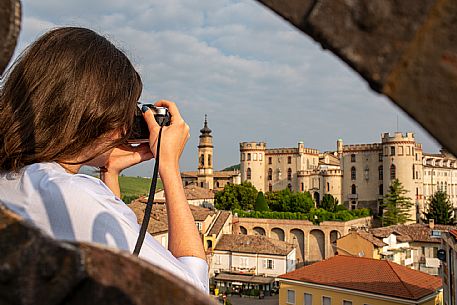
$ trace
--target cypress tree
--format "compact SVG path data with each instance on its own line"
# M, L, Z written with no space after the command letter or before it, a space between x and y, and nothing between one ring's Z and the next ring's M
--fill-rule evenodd
M269 211L269 208L264 196L263 192L258 192L258 194L256 200L255 207L255 211Z
M449 198L446 192L440 191L435 192L429 201L428 212L424 213L425 217L424 221L428 221L433 218L436 224L451 225L454 223L453 211L453 207L449 200Z
M404 196L407 192L399 180L395 178L389 187L389 192L384 196L383 203L384 211L382 221L383 226L388 226L398 224L403 224L407 222L412 220L410 217L410 210L413 205L411 198Z

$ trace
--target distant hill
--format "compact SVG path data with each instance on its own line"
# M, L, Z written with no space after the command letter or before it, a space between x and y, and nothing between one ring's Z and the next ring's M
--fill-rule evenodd
M121 197L125 203L129 203L133 200L143 195L148 196L151 182L151 179L138 177L119 176L119 181L121 193ZM163 189L163 185L160 179L157 181L157 186L156 190Z
M240 164L235 164L237 165L233 165L222 170L223 171L229 171L240 170Z

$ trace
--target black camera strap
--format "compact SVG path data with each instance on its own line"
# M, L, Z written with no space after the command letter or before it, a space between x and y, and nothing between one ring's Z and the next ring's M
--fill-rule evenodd
M152 180L149 194L142 223L139 235L134 250L132 254L138 256L140 252L145 236L151 215L158 177L159 164L160 148L161 138L163 125L162 127L161 125L158 137L157 144L155 163L154 167Z

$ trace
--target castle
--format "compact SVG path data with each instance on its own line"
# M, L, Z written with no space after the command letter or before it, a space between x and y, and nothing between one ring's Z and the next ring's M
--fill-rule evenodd
M382 211L382 200L393 180L398 178L407 192L406 196L412 199L414 206L410 212L410 216L414 221L419 220L421 214L426 211L428 199L437 191L441 190L447 193L452 204L457 210L457 159L444 150L437 154L428 154L423 152L421 144L416 142L413 133L382 133L380 143L366 144L344 145L342 139L337 140L335 151L321 152L319 150L305 147L303 142L298 142L297 146L292 148L267 148L266 142L240 142L240 171L213 171L213 142L206 115L204 125L200 132L200 139L198 147L198 172L182 172L182 178L185 185L194 184L207 189L221 189L228 183L239 184L245 181L251 182L258 190L263 192L276 191L288 188L293 191L310 192L317 203L328 193L349 209L366 208L372 209L374 215L380 215Z

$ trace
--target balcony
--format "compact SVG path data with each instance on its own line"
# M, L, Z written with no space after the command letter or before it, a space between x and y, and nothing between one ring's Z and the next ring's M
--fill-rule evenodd
M348 199L358 199L358 194L348 194Z

